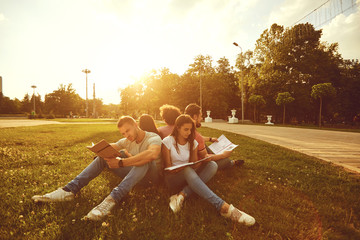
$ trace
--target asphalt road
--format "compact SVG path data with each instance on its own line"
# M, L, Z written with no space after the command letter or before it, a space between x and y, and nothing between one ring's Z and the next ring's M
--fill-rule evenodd
M211 123L202 123L202 126L217 129L247 136L297 151L345 167L346 169L360 173L360 133L323 130L314 129L294 128L286 127L250 125L234 124L229 124L225 122L215 122Z

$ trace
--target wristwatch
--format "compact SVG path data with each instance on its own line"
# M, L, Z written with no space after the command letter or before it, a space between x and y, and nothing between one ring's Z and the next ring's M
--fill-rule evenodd
M116 159L120 160L118 162L118 166L120 167L124 167L122 158L119 157Z

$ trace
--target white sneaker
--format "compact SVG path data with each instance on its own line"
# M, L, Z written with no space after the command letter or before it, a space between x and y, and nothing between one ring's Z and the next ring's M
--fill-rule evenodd
M251 226L255 224L255 218L243 212L236 208L231 204L229 208L227 213L221 213L221 215L234 221L245 224L247 226Z
M75 195L73 194L75 193L65 191L61 188L58 189L52 192L48 193L44 195L36 195L32 197L32 201L33 200L36 202L60 202L73 200Z
M180 210L184 201L184 199L183 195L179 194L175 194L177 195L173 195L170 197L170 201L169 205L173 212L176 213Z
M110 214L110 213L112 209L116 204L115 200L109 195L109 196L104 199L103 202L102 202L91 210L83 219L86 220L91 220L96 221L100 220L104 217Z

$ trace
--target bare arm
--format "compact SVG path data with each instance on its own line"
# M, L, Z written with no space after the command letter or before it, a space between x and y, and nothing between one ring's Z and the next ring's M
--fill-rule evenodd
M207 151L205 147L204 149L198 152L199 158L202 159L206 157L207 155Z
M232 152L233 151L225 151L221 154L216 155L214 154L207 154L207 156L211 156L210 160L214 161L218 161L218 160L230 157L230 156Z
M160 154L161 148L159 145L150 145L147 150L146 150L135 155L127 158L123 158L122 160L123 166L140 166L152 161L158 158L159 154ZM119 160L115 158L105 158L110 168L118 168L119 166Z
M198 154L197 153L198 149L196 146L196 148L192 150L192 156L190 160L189 158L189 162L194 162L198 161Z
M207 142L207 141L214 142L218 141L217 138L211 137L209 137L203 136L204 141Z
M164 145L163 144L161 149L162 155L162 159L164 162L165 168L173 166L172 165L172 163L170 155L170 150Z

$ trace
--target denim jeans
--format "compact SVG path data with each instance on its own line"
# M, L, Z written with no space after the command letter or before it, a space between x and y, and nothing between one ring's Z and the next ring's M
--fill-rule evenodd
M196 170L188 166L179 172L172 174L170 173L165 175L165 182L169 188L177 187L180 185L186 185L181 191L188 197L194 192L211 203L219 212L224 202L224 201L213 192L205 183L209 181L215 174L217 170L218 166L214 161L210 161L202 166Z
M232 160L228 158L223 158L225 159L220 159L216 161L216 162L218 166L218 170L220 170L228 168L233 166L234 164ZM207 153L212 154L213 154L213 153L209 147L207 145L206 147Z
M116 202L119 202L126 194L130 192L133 187L141 180L142 180L148 171L149 169L149 177L155 178L154 181L157 181L157 175L158 177L157 169L155 161L150 162L145 164L141 166L130 166L119 168L110 169L104 159L100 157L96 157L81 173L66 185L69 190L75 194L77 193L93 179L99 175L105 168L109 169L118 176L122 177L123 179L118 186L114 188L110 194Z

